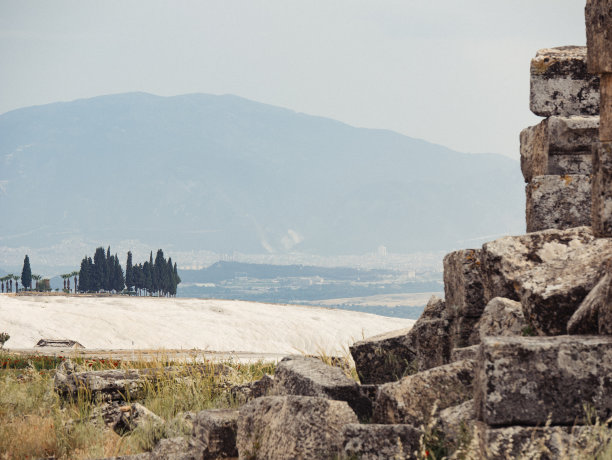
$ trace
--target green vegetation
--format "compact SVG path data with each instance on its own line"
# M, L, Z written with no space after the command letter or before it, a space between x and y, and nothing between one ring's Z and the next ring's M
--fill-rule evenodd
M63 401L53 390L53 379L55 368L66 357L48 357L36 355L16 355L0 352L0 459L53 457L59 459L99 458L137 453L150 449L158 439L188 434L189 430L180 414L189 411L198 411L211 408L230 408L238 406L228 391L231 387L259 379L266 373L273 373L275 365L269 363L259 362L251 364L228 362L221 363L230 367L229 372L217 375L213 372L188 372L196 362L174 362L161 352L155 361L139 360L128 362L111 359L86 359L72 358L78 370L90 370L140 368L161 368L171 365L185 371L189 378L178 379L171 377L145 386L143 395L138 401L165 420L164 426L152 425L120 435L111 430L101 428L100 420L95 411L99 404L84 397L71 401Z
M32 284L32 275L29 258L26 254L24 261L21 277L22 286L26 289L30 289Z

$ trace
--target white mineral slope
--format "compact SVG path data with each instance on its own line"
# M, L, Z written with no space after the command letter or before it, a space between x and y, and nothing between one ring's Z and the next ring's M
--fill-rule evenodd
M54 296L18 296L0 295L0 330L11 334L6 348L31 348L41 338L76 340L89 349L196 349L221 352L237 351L259 353L322 353L337 354L347 350L348 345L364 338L397 329L411 327L415 321L407 319L390 318L364 313L315 307L258 303L241 301L176 298Z

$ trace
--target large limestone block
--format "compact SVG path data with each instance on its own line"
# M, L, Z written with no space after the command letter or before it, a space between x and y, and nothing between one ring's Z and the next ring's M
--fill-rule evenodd
M236 442L238 418L238 410L222 409L212 409L198 412L193 422L193 435L190 443L192 447L198 454L198 459L211 459L237 457L238 453Z
M469 436L475 422L474 403L473 398L456 406L452 406L440 411L437 421L437 426L444 435L445 440L455 446L465 437Z
M523 314L522 306L519 302L509 299L498 297L491 300L487 305L476 327L479 335L479 340L487 336L522 336L523 332L528 326Z
M526 182L530 182L535 176L545 175L592 174L592 148L599 138L599 116L573 116L567 117L553 116L544 120L537 125L529 127L523 130L520 135L521 168Z
M604 431L590 426L558 426L536 427L512 426L501 428L491 428L481 423L477 423L474 430L475 436L475 442L482 457L488 460L529 459L549 460L590 458L597 453L595 449L602 448L608 440ZM591 450L586 450L588 445Z
M522 425L541 426L550 418L550 424L569 425L585 420L584 404L591 405L601 419L605 420L612 415L612 336L559 336L555 337L487 337L482 340L475 370L474 394L476 417L491 426Z
M422 432L411 425L403 424L386 425L380 424L349 424L344 427L343 458L356 458L363 460L407 459L412 457L413 452L417 450Z
M591 178L586 175L568 175L562 176L546 175L535 177L526 187L526 214L527 232L533 232L552 228L559 229L564 229L591 224Z
M586 63L586 47L570 46L552 48L539 50L531 61L530 74L530 110L537 115L545 117L557 115L563 116L578 115L599 115L599 77L588 73Z
M345 425L358 423L356 415L344 401L338 401L322 398L302 396L269 396L252 400L241 408L238 421L237 444L240 459L276 459L280 460L332 458L342 450L343 430Z
M503 297L521 301L526 320L539 335L557 335L566 333L567 322L586 296L599 280L604 262L612 257L612 239L596 239L589 227L579 227L566 230L547 230L514 237L506 237L484 244L482 256L485 292L485 298Z
M451 353L451 357L450 362L453 362L467 359L469 360L473 360L476 358L479 347L479 345L471 345L471 346L459 348L454 348Z
M416 353L416 358L412 367L407 370L411 373L419 372L448 363L450 359L451 344L450 341L449 330L451 323L445 319L434 319L430 320L421 320L417 321L410 332L412 337Z
M600 140L606 142L612 142L612 73L606 73L601 75L601 101L600 105L601 119L599 134Z
M594 171L592 179L592 225L595 235L601 237L612 237L612 142L599 142L594 150L593 163L594 161Z
M349 347L361 384L379 384L398 380L408 372L415 365L416 351L408 334L412 328L407 328L382 334L356 342Z
M346 401L349 405L361 419L367 419L371 416L372 408L370 399L363 395L357 383L345 375L340 368L327 365L318 359L300 356L284 357L276 367L275 374L273 393L277 395L292 395L322 397L342 401Z
M585 15L587 38L588 57L587 59L589 72L594 74L607 73L612 73L612 0L587 0L585 10Z
M374 409L373 418L374 423L391 424L410 424L416 426L426 423L432 414L434 406L439 410L459 404L472 398L473 390L472 385L474 361L464 360L441 366L413 375L405 377L399 381L380 385Z
M477 344L479 341L478 331L476 327L480 317L457 316L453 320L450 329L450 333L451 349L468 347Z
M444 278L445 300L448 310L453 312L453 316L458 316L479 317L483 310L486 304L483 300L483 291L481 261L480 262L481 250L477 249L466 249L452 252L446 255L443 260L444 274Z

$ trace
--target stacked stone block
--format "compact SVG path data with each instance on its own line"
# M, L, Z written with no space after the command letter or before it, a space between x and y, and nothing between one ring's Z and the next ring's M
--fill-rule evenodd
M599 75L601 82L599 141L594 149L593 168L592 217L593 230L596 235L602 237L612 237L612 231L612 0L588 0L585 10L588 52L587 56L588 72Z
M526 183L526 211L527 231L532 232L547 229L564 229L591 224L591 200L593 161L593 149L597 142L599 129L600 85L599 77L588 72L586 47L567 46L540 50L532 61L530 72L531 76L530 109L537 115L547 117L538 125L527 128L521 132L521 167Z

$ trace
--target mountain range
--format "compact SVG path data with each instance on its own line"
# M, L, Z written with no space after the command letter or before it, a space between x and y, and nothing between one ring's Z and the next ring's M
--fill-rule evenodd
M467 154L389 131L354 127L331 119L313 116L228 95L191 94L166 98L144 93L126 93L19 109L0 115L0 216L0 247L45 247L63 240L90 239L105 245L121 240L132 240L167 249L186 250L194 248L220 252L265 253L361 254L384 246L388 251L401 253L470 247L469 239L524 231L523 183L517 161L497 154Z

